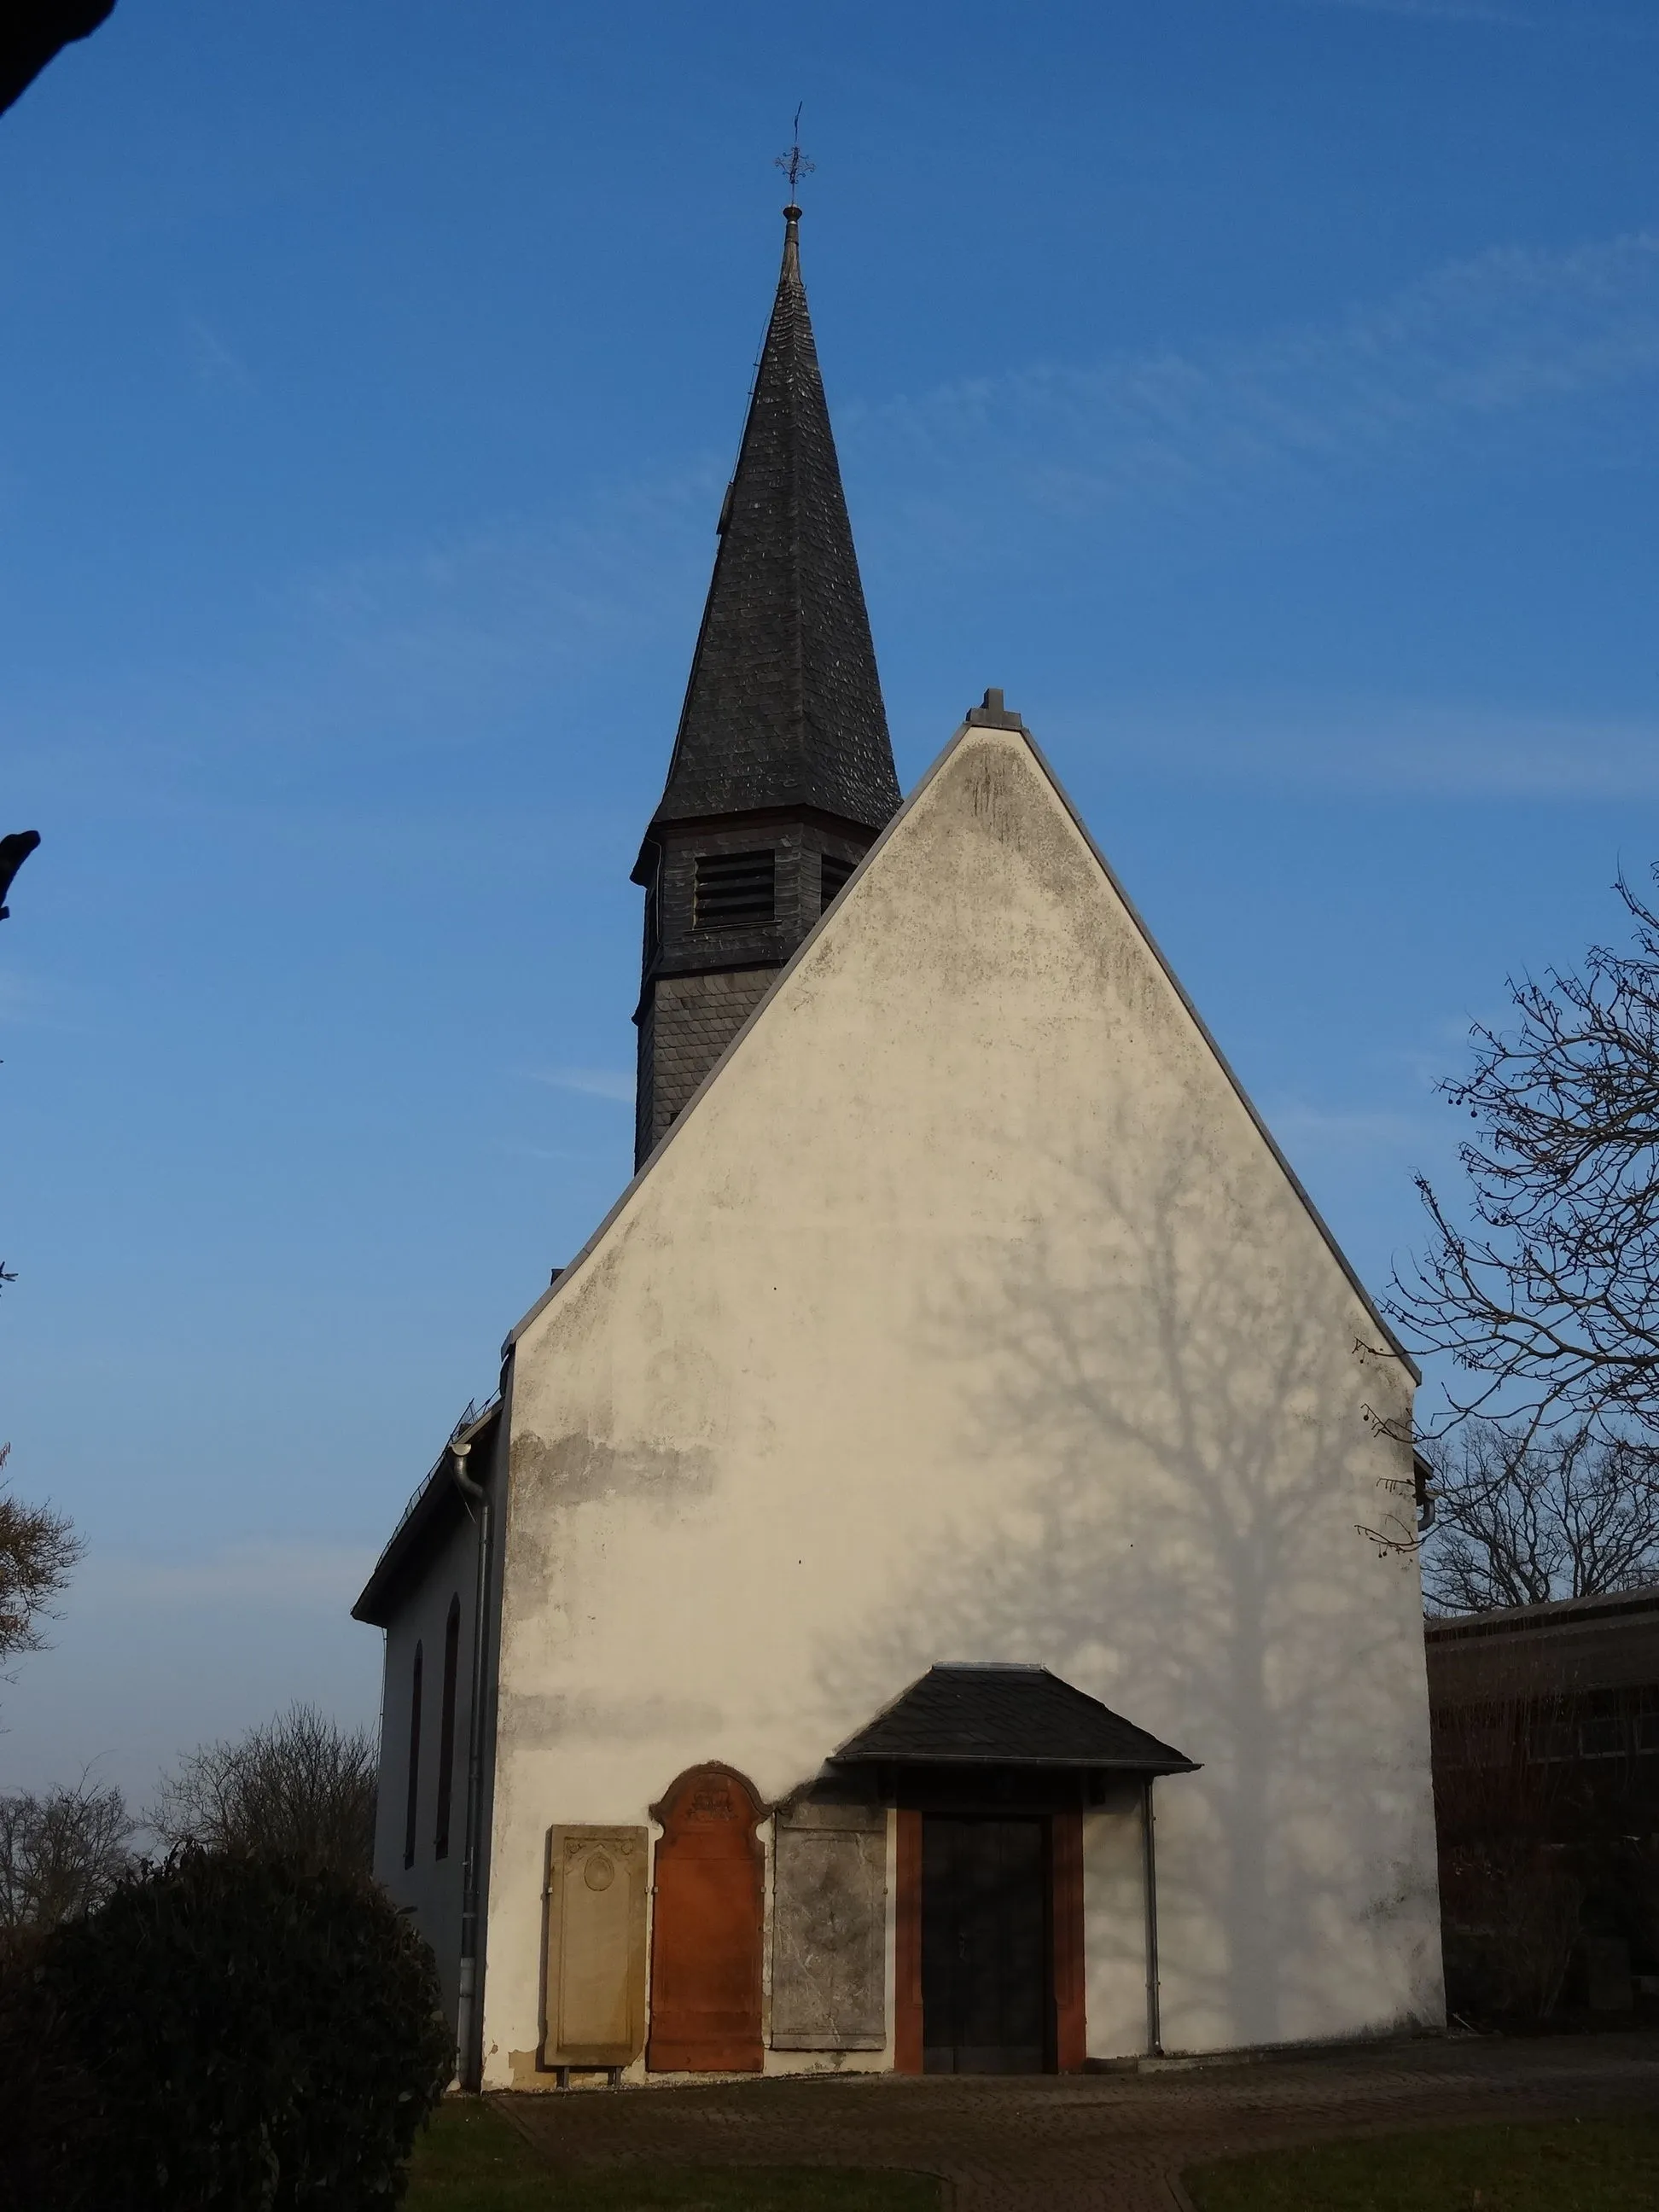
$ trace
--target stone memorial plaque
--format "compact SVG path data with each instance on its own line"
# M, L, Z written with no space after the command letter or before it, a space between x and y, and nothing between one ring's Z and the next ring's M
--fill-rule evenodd
M648 1873L648 1838L647 1828L557 1826L550 1833L544 2066L623 2066L638 2056L644 2043L647 1886Z
M735 1771L714 1761L682 1773L652 1814L663 1825L655 1855L649 2069L659 2072L761 2072L763 2065L763 1852L756 1832L764 1808L750 1782Z
M775 1828L773 1972L770 2044L779 2050L880 2050L885 2044L886 1814L882 1808L808 1802L779 1810Z

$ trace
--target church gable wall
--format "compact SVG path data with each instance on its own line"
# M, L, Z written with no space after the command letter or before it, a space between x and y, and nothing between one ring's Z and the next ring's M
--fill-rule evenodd
M589 1251L518 1334L514 1354L485 2023L486 2080L526 2079L536 2048L545 1838L554 1823L638 1823L677 1773L723 1760L775 1802L934 1660L1038 1661L1204 1764L1158 1785L1164 2042L1189 2050L1368 2032L1436 2016L1440 2001L1419 1591L1414 1561L1359 1532L1409 1533L1410 1450L1378 1427L1408 1419L1410 1382L1022 735L971 728L947 754ZM1127 1843L1103 1817L1085 1835L1083 1887L1101 2015L1133 2010L1133 1986L1105 1964L1133 1876Z

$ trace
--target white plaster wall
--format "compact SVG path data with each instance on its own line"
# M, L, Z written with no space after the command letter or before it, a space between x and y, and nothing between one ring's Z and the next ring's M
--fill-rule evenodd
M1127 2057L1148 2050L1149 2002L1147 1966L1144 1827L1139 1786L1133 1784L1113 1792L1108 1804L1084 1818L1084 1867L1086 2049L1091 2058ZM1154 1785L1160 1798L1165 1798L1181 1778Z
M408 1907L436 1958L447 2017L453 2025L457 2010L472 1653L472 1618L476 1600L476 1538L471 1521L461 1516L415 1577L386 1632L374 1865L376 1875L399 1905ZM442 1860L435 1856L445 1637L450 1601L459 1595L461 1609L448 1853ZM414 1865L405 1869L404 1847L413 1659L417 1640L423 1649L422 1702Z
M1420 1594L1415 1563L1357 1532L1409 1519L1410 1451L1375 1425L1408 1416L1410 1384L1036 757L1018 732L961 732L594 1243L519 1332L514 1355L484 2035L487 2081L506 2081L536 2045L544 1837L552 1821L636 1821L684 1766L718 1757L780 1796L935 1659L1041 1661L1205 1765L1158 1786L1164 2044L1174 2051L1357 2033L1441 2015Z

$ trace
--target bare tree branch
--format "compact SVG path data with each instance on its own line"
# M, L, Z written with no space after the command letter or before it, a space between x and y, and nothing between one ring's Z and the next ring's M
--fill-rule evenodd
M1442 1089L1477 1127L1459 1152L1471 1192L1470 1224L1459 1226L1425 1179L1417 1180L1431 1231L1427 1255L1396 1273L1386 1310L1424 1351L1447 1351L1471 1383L1452 1395L1454 1418L1521 1411L1535 1429L1589 1427L1610 1442L1635 1430L1659 1434L1659 914L1621 878L1616 888L1635 929L1630 951L1592 946L1582 970L1509 981L1517 1024L1512 1034L1477 1026L1474 1074Z
M42 1796L19 1793L0 1796L0 1941L27 1929L44 1931L95 1909L110 1893L131 1861L130 1842L136 1826L118 1787L95 1788L85 1775L76 1787L56 1789Z
M0 1659L46 1648L41 1620L50 1617L50 1601L62 1591L84 1549L68 1517L46 1506L27 1506L0 1488ZM0 1444L0 1468L3 1468L11 1446Z
M198 1747L161 1784L157 1803L145 1816L147 1823L167 1844L191 1841L210 1849L251 1850L285 1858L312 1868L367 1874L372 1863L378 1755L375 1741L367 1729L345 1730L307 1704L296 1704L284 1714L234 1741L218 1741Z
M1443 1613L1461 1613L1601 1594L1659 1583L1659 1449L1626 1438L1608 1442L1587 1427L1536 1431L1528 1425L1475 1420L1435 1449L1436 1521L1424 1544L1424 1588L1430 1604Z

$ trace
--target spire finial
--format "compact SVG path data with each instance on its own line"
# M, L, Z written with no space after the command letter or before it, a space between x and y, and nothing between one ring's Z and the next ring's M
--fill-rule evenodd
M804 153L799 143L799 123L804 102L798 104L793 127L793 143L789 149L775 158L775 166L786 172L790 189L790 204L784 210L785 217L792 223L799 220L801 211L796 202L799 175L814 172L817 165Z

